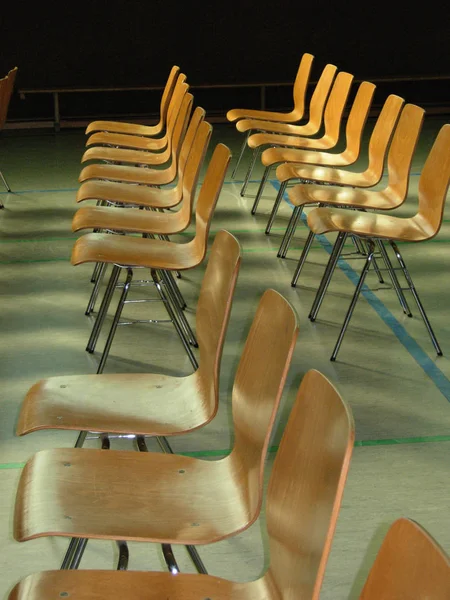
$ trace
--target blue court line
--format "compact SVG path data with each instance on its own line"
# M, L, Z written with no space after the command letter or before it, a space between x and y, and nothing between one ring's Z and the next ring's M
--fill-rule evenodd
M404 328L379 298L364 283L361 293L370 305L390 329L412 357L424 371L448 401L450 402L450 381L416 341ZM351 282L356 286L359 279L359 275L344 259L339 258L338 265ZM316 238L327 252L331 254L333 246L324 235L317 235ZM280 186L278 181L271 180L272 186L278 191ZM291 208L293 208L292 204L288 199L285 193L283 197ZM308 228L306 216L302 214L301 218Z
M6 191L0 192L0 195L17 195L24 194L43 193L47 193L70 192L76 192L80 188L63 188L59 189L41 189L19 190L12 190L12 192L8 192Z

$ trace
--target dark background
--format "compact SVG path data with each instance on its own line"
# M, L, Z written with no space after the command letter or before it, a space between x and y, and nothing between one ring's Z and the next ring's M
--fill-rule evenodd
M195 84L262 82L293 82L301 56L305 51L315 55L313 78L317 78L325 64L330 62L360 79L411 77L411 82L380 82L377 94L398 93L408 101L435 106L450 105L450 79L428 81L428 77L449 76L449 3L401 6L387 5L384 9L379 5L314 2L210 4L201 2L178 3L155 1L104 2L87 5L47 2L31 5L19 2L2 7L0 73L4 74L15 65L19 67L15 93L10 106L9 118L45 117L52 113L51 96L28 95L20 100L17 90L27 88L129 86L164 85L171 66L178 63L195 91ZM158 109L159 93L110 93L64 94L61 98L61 113L90 115L152 112ZM260 91L234 88L230 90L197 91L205 107L217 113L241 105L257 106ZM268 108L280 108L291 105L291 88L267 91Z

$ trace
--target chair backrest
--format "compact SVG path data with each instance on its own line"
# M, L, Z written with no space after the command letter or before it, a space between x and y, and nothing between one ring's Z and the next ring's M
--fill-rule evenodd
M167 113L167 125L171 122L173 123L173 119L176 119L176 115L179 109L180 105L180 98L182 98L184 94L188 92L189 86L186 82L186 76L183 74L179 74L176 81L168 106Z
M325 106L337 71L337 67L331 64L327 64L323 70L312 94L309 107L309 118L308 125L309 127L308 136L318 132L321 128L323 119Z
M346 129L346 147L343 154L349 161L350 164L356 162L361 150L362 135L369 113L376 87L372 82L362 81L354 98L347 120Z
M0 80L0 130L3 128L7 118L8 110L11 97L13 90L18 67L15 67L9 71L7 75Z
M188 94L189 85L183 82L176 85L168 111L167 127L166 131L167 141L167 145L165 149L161 154L163 163L164 162L178 157L186 128L189 121L190 113L192 108L193 98L192 94ZM186 97L190 98L190 110L186 106ZM184 112L186 109L188 112Z
M386 535L369 574L359 600L395 600L399 599L436 600L448 600L450 596L450 560L444 551L425 529L415 522L407 518L399 518L391 525Z
M330 142L330 148L338 143L341 127L343 113L354 77L350 74L345 72L339 72L334 81L324 112L324 126L325 130L324 135Z
M292 112L292 116L295 120L299 120L303 118L305 111L305 99L313 62L314 56L308 53L304 53L301 59L293 87L293 95L294 107Z
M379 182L383 174L388 148L402 109L404 105L404 99L396 95L390 94L385 101L374 126L369 140L368 153L369 164L365 172L369 177L373 185Z
M401 201L406 199L408 191L411 165L413 157L422 127L425 114L425 110L418 106L411 104L406 104L401 112L399 120L394 132L387 159L388 181L388 185L386 192Z
M234 478L239 479L239 486L245 507L248 511L247 517L249 524L258 516L261 507L263 492L263 476L265 459L275 419L298 334L298 322L294 310L284 297L274 290L268 289L262 295L242 352L235 376L232 394L232 403L234 442L232 451L227 458L231 463L230 468Z
M191 149L186 164L181 183L182 189L181 194L182 200L181 207L177 213L179 221L180 231L188 226L191 219L193 206L198 180L212 133L212 126L202 118L196 129L195 138L191 145ZM190 123L197 114L198 109L196 109ZM199 109L202 111L204 117L204 109Z
M182 188L182 180L185 170L188 158L192 148L199 125L205 119L205 110L201 107L196 107L189 122L184 138L182 142L179 154L177 172L178 178L177 187L181 192Z
M163 126L167 122L168 112L170 101L174 91L176 83L179 78L180 74L180 68L174 64L171 69L162 94L160 104L160 121ZM180 82L184 82L186 80L186 76L182 73Z
M234 236L225 230L221 230L216 235L210 251L207 265L203 278L196 310L196 330L200 356L197 374L201 381L204 388L203 397L211 402L211 406L205 407L205 410L212 420L218 409L220 366L224 341L229 320L235 287L240 267L242 250L238 241Z
M195 211L195 237L188 243L191 247L192 253L200 263L205 257L210 226L214 211L222 189L223 183L229 164L231 157L231 152L229 148L220 142L215 148L211 158L197 199Z
M354 423L351 410L325 376L315 370L310 370L304 376L282 437L269 482L266 505L266 520L269 539L270 565L264 577L271 581L278 591L280 600L292 600L300 598L318 599L336 525L354 444Z
M447 193L449 188L450 172L450 124L445 124L441 128L427 157L419 179L418 190L419 203L418 212L416 219L420 219L420 223L423 228L428 230L429 237L433 237L438 233L442 223L444 209Z

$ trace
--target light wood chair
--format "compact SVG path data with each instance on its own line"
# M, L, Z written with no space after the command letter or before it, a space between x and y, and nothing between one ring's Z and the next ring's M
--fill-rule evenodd
M391 93L385 101L373 127L368 144L368 163L365 170L357 172L338 168L343 160L345 165L351 159L348 155L348 147L341 153L301 150L293 150L292 160L278 166L276 170L276 176L279 188L266 228L266 234L269 234L279 207L288 184L297 183L298 181L305 182L355 187L370 187L379 183L383 174L389 145L404 104L404 99ZM289 197L295 207L298 187L290 190ZM355 128L358 137L351 136L352 140L359 140L357 148L361 143L361 131ZM352 142L350 149L354 147Z
M318 371L310 370L304 376L282 437L272 470L267 493L265 520L268 534L270 562L267 571L256 581L239 583L207 575L177 574L157 572L73 570L69 571L51 571L33 574L17 585L10 596L10 600L41 600L66 593L80 600L95 597L100 600L111 595L125 599L164 598L209 598L217 600L287 600L291 599L318 600L338 516L354 442L354 425L351 411L330 382ZM261 501L256 479L261 476L258 468L248 483L245 479L249 463L245 448L253 436L246 437L255 426L255 420L245 418L249 411L239 411L235 413L236 443L230 456L219 461L207 462L194 476L193 465L197 459L178 465L178 457L171 456L169 461L191 475L190 480L179 487L174 517L169 511L172 505L166 507L157 533L159 542L164 530L169 540L193 541L189 524L196 515L197 493L194 485L210 467L243 456L235 476L229 468L223 476L227 481L220 481L216 472L213 480L206 484L207 502L218 503L215 510L210 509L196 521L200 528L206 529L206 519L224 520L219 529L211 527L206 544L231 534L223 531L225 526L233 536L248 526L240 527L235 515L233 525L227 525L231 514L237 515L244 502ZM21 494L34 495L34 486L25 493L22 480L18 491L16 531L25 507L20 500ZM164 499L159 497L157 502L148 500L150 521ZM185 514L184 523L172 534L181 512ZM222 496L210 498L216 481L220 483L218 491ZM255 404L251 414L259 415L262 407ZM35 465L41 469L45 465L36 463L46 457L37 455ZM50 479L57 479L62 468L53 461L58 472ZM236 487L242 492L234 497L234 505L230 503ZM80 469L70 457L61 457ZM190 494L195 494L196 502L189 502ZM159 457L153 455L154 471ZM243 430L237 429L241 419ZM235 406L241 403L236 396ZM262 422L255 427L262 430ZM249 485L255 490L249 494ZM163 472L170 471L167 464ZM36 474L33 479L44 477Z
M174 87L180 75L184 76L182 77L185 82L186 76L180 73L180 68L174 65L171 69L164 89L161 98L159 120L157 124L153 126L149 126L140 124L115 121L94 121L89 124L86 129L86 134L89 135L96 132L112 132L130 135L149 137L157 137L164 133L167 123L167 113L169 105L173 92Z
M140 237L116 235L104 233L89 233L80 237L73 247L71 261L75 265L91 262L101 262L113 265L111 275L86 348L88 352L93 352L114 293L122 268L126 271L126 278L101 358L97 373L102 373L133 278L133 268L150 268L152 281L175 327L194 369L198 368L198 364L190 346L198 344L185 316L176 301L177 292L173 285L173 280L166 276L167 271L181 271L194 268L202 262L205 256L210 225L221 190L231 154L229 148L222 144L217 144L211 159L197 200L195 212L195 235L186 243L181 243Z
M212 245L202 283L196 309L196 329L199 347L199 369L186 377L175 377L151 373L60 376L41 380L32 386L26 395L21 408L16 431L19 436L43 429L60 429L82 431L76 445L82 447L87 432L122 434L134 434L138 436L169 436L183 434L203 426L214 418L218 409L220 364L236 283L240 267L242 251L239 242L229 232L222 230L216 235Z
M413 157L422 128L425 112L421 107L407 103L402 111L389 148L387 160L388 183L385 188L377 191L366 189L344 188L337 186L324 186L312 184L301 184L295 188L295 197L296 201L291 219L282 242L278 256L285 257L297 223L304 207L308 205L319 206L334 206L364 211L377 211L392 210L400 207L406 199L408 194L411 166ZM315 236L314 232L310 230L292 280L291 285L295 288ZM406 302L399 286L395 273L390 267L390 263L385 254L384 245L377 243L401 303ZM409 309L404 311L411 316ZM304 200L300 204L300 197Z
M367 257L330 360L335 361L366 276L374 258L376 240L386 241L392 247L434 346L438 356L443 354L420 300L409 272L401 255L396 242L423 242L429 240L437 235L441 227L445 202L450 180L450 124L445 124L440 130L426 159L419 179L418 190L418 211L414 216L406 218L378 213L372 213L327 207L313 208L307 218L309 228L316 234L337 233L337 237L309 316L312 321L316 319L344 243L348 235L356 236L366 241L368 246Z
M387 533L371 569L361 594L358 600L448 600L450 596L450 560L448 556L432 536L421 526L413 520L406 518L400 518L393 522Z
M18 67L15 67L10 70L6 76L0 79L0 132L2 131L6 122L10 102L14 87L16 75L18 71ZM11 193L11 189L6 179L0 170L0 177L7 191ZM0 201L0 209L5 207Z
M14 538L20 541L51 535L86 539L90 538L190 545L207 544L224 539L249 527L259 515L262 501L264 463L276 415L298 334L297 318L290 304L275 290L267 290L260 299L236 372L232 394L234 440L232 452L220 460L208 461L174 454L69 448L45 451L36 454L25 466L17 492L14 525ZM97 502L101 489L107 502ZM94 477L96 485L90 485Z
M310 77L314 56L305 52L302 56L293 86L293 109L288 112L266 111L266 110L243 108L245 109L232 109L228 111L226 116L229 122L237 122L243 119L254 119L258 120L291 123L297 123L304 117L306 93ZM232 174L232 178L234 178L246 147L247 138L252 133L249 129L247 136L242 145L238 160Z
M81 162L84 163L93 160L107 161L117 164L147 165L152 166L164 165L170 161L172 154L172 148L174 129L178 118L183 118L182 110L184 97L188 94L188 87L187 83L179 82L175 87L168 110L167 129L162 137L150 140L146 138L135 136L128 136L120 134L101 134L103 138L109 138L108 145L91 145L82 156Z
M335 77L337 72L337 66L328 63L323 70L311 97L308 112L308 121L303 125L292 126L288 124L267 122L253 119L243 119L237 122L236 127L240 132L252 132L256 131L270 133L276 132L282 134L290 134L295 127L296 136L314 136L319 132L322 126L325 107ZM250 178L257 159L261 151L261 146L253 148L253 152L241 190L239 195L244 196Z
M353 75L345 72L339 72L335 79L325 108L323 122L325 131L321 137L312 138L297 135L294 130L295 126L291 126L293 131L288 135L279 133L256 133L250 136L247 143L252 148L261 150L261 161L265 169L251 211L254 215L260 199L272 168L276 165L290 160L292 149L302 149L328 151L336 147L339 141L344 110L353 80ZM361 132L365 122L364 113L367 118L373 92L372 84L369 84L369 90L363 89L363 93L355 98L356 108L363 113L357 116L362 123ZM350 165L357 160L359 153L359 147L357 152L346 152ZM261 149L265 146L271 146L265 150ZM363 82L361 86L365 87Z
M170 143L170 133L168 125L174 112L179 110L179 100L180 92L186 82L186 78L184 74L179 74L175 84L171 89L168 107L164 107L164 118L165 124L161 135L157 137L151 137L139 135L104 131L100 131L90 135L86 142L86 147L99 146L106 146L116 148L121 148L138 149L154 152L165 150Z

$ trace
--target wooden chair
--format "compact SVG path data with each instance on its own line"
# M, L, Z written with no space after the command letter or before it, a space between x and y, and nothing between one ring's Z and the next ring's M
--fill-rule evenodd
M448 600L450 596L450 561L448 556L435 540L426 530L413 520L406 518L400 518L393 522L387 533L369 574L359 600L408 600L413 599Z
M189 545L213 543L248 528L257 518L261 509L264 465L268 445L298 333L297 318L290 304L274 290L267 290L261 298L237 368L232 395L232 410L234 430L234 444L230 454L216 462L171 454L92 450L83 448L65 448L37 453L25 466L17 491L14 532L15 539L21 541L49 535L131 541L142 541ZM98 502L99 490L104 490L106 502ZM45 486L44 516L41 493ZM95 487L90 484L94 476L96 480Z
M166 185L174 182L177 176L178 164L179 155L189 119L192 110L193 98L192 94L188 93L186 85L186 92L183 98L180 110L173 128L173 134L171 144L171 152L170 161L167 166L161 165L155 165L156 168L151 168L147 166L136 166L113 164L92 163L83 168L78 179L80 183L91 179L131 183L152 186ZM156 156L158 153L147 152L148 155Z
M297 123L304 117L305 111L305 100L314 56L308 53L304 53L301 59L293 87L293 109L288 112L278 112L255 109L233 109L227 112L226 118L231 122L237 122L243 119L255 119L259 120L289 123ZM246 147L246 138L242 145L238 160L232 174L233 179ZM248 130L247 137L251 134L251 130Z
M17 435L23 435L42 429L61 429L82 431L76 446L81 447L88 432L123 434L133 433L137 436L170 436L188 432L203 426L213 419L218 409L220 364L242 253L239 243L229 232L222 230L216 236L212 245L196 308L196 328L199 347L199 368L193 373L184 377L174 377L158 374L114 374L65 376L43 379L32 386L26 395L22 405L17 426Z
M266 572L256 581L239 583L207 575L160 572L73 570L36 573L26 578L13 589L9 600L42 600L66 593L80 600L95 597L100 599L112 596L140 600L151 598L199 598L249 600L284 600L293 599L318 600L335 529L353 448L354 426L351 411L330 382L319 371L311 370L305 374L289 417L272 470L267 493L265 521L269 540L270 563ZM242 456L242 463L234 473L229 468L223 476L227 481L218 481L218 472L205 487L208 502L218 503L215 510L208 509L195 520L204 530L210 518L225 520L219 531L213 526L204 542L209 543L230 533L238 534L239 520L235 517L250 497L249 488L254 488L254 500L261 498L255 481L261 475L258 468L248 483L244 480L248 472L249 459L244 449L253 437L248 435L255 426L255 419L245 419L248 410L240 410L235 413L235 430L238 436L230 456L219 461L199 461L195 458L178 465L179 457L170 456L168 463L175 463L170 478L175 480L176 466L191 474L190 481L178 488L178 501L172 515L167 507L159 526L158 541L164 534L169 540L192 541L191 526L197 502L189 502L189 496L197 490L193 486L210 467ZM32 496L36 494L32 480L44 478L42 456L38 455L32 460L41 473L29 479L29 464L25 475L33 486L28 492L23 491L24 480L19 485L16 518L16 539L23 540L21 525L23 510L21 495ZM153 516L164 499L159 497L157 503L146 500L149 507L148 521L155 523ZM201 473L194 475L192 468L194 461L205 463ZM172 534L181 511L185 517L185 525L181 524L177 533ZM221 497L211 498L216 481L220 482ZM161 455L155 454L152 459L155 472ZM54 461L57 472L50 479L58 479L62 470ZM262 407L256 404L251 413L259 416ZM270 359L260 354L260 360L270 366ZM72 456L61 458L80 469L72 460ZM235 516L233 525L227 526L231 513ZM236 488L241 490L230 504ZM64 505L69 491L64 489ZM242 430L237 429L243 417ZM247 404L244 393L240 400ZM235 406L241 403L235 396ZM204 500L200 494L199 501L203 505ZM279 336L274 332L274 341ZM262 430L262 423L256 428Z
M266 227L266 234L269 234L277 212L287 186L294 180L354 187L370 187L379 183L383 174L388 148L399 117L404 104L404 99L392 94L386 99L374 125L368 144L368 165L364 171L357 172L336 168L340 166L342 160L346 161L350 160L347 154L348 147L341 153L300 150L293 150L294 156L291 161L279 165L276 170L276 177L280 187ZM296 187L290 191L289 197L295 206L297 195ZM360 134L357 140L362 138ZM350 146L352 149L354 141ZM352 140L356 139L352 136Z
M250 136L247 142L250 148L262 150L263 146L271 146L261 153L261 162L265 167L252 209L254 215L261 197L271 169L276 165L290 160L291 149L302 149L328 151L336 147L339 141L342 121L344 110L353 80L353 76L345 72L339 72L335 79L325 108L323 121L324 125L324 134L318 138L313 138L298 136L294 130L295 126L291 126L293 131L289 135L277 133L256 133ZM369 84L369 90L364 89L361 95L355 97L355 102L358 109L363 114L358 116L361 123L361 134L370 106L375 85ZM359 147L357 152L347 152L347 159L350 165L357 160L359 153ZM363 82L360 86L366 87Z
M0 132L3 130L7 117L11 97L13 92L16 75L19 67L15 67L10 70L6 76L0 79ZM0 170L0 177L7 191L11 193L11 189L6 179ZM5 207L0 201L0 209Z
M93 352L97 341L122 269L126 269L126 278L104 349L97 373L102 373L109 351L133 278L133 268L148 268L151 272L151 278L188 355L194 369L198 368L197 361L189 345L197 345L195 337L183 312L176 303L176 291L173 287L173 280L167 277L166 271L181 271L194 268L200 264L205 257L209 230L215 207L219 197L231 154L229 149L223 144L218 144L213 153L197 200L195 214L195 235L186 243L179 243L162 240L130 236L111 235L104 233L88 233L79 238L73 247L71 260L74 265L90 262L100 262L113 264L112 272L86 348L88 352Z
M166 127L166 121L168 108L172 95L174 87L180 75L180 68L174 65L171 69L163 92L161 98L159 120L157 124L153 126L115 121L94 121L87 126L86 133L88 135L97 132L112 132L124 134L148 137L156 137L162 135ZM187 78L183 75L183 82Z
M315 234L338 233L336 241L309 316L312 321L316 319L345 240L348 235L356 236L366 241L368 246L367 257L338 338L330 360L335 361L366 276L374 257L376 240L387 241L392 248L397 258L409 288L415 300L437 354L442 356L442 352L397 245L396 242L424 242L436 236L440 230L450 177L450 124L445 124L440 130L427 157L419 179L418 190L418 211L413 217L405 218L379 213L369 213L329 207L314 208L308 215L308 226Z
M331 64L327 64L323 70L311 97L309 108L309 117L306 124L295 126L295 135L302 136L312 136L317 134L320 130L322 126L325 107L335 76L337 72L337 67ZM293 125L278 123L280 124L251 119L242 119L235 125L240 132L251 132L255 131L270 133L274 132L288 134L292 131ZM255 147L253 153L240 193L241 197L245 195L246 188L255 164L262 147Z
M387 168L388 180L387 185L384 189L375 191L366 189L344 188L337 186L324 186L312 184L301 184L295 188L295 194L296 202L291 219L282 242L278 256L285 257L291 240L295 230L295 225L301 214L304 206L308 205L325 206L335 206L364 211L369 210L380 211L396 209L402 205L407 198L412 160L422 128L425 112L422 108L412 104L407 104L402 111L390 145L387 160ZM311 247L315 234L310 230L291 283L295 287ZM390 267L390 263L385 254L384 246L378 242L377 246L382 254L394 286L401 302L407 305L397 280L395 273ZM411 316L409 309L404 311ZM300 196L303 200L300 205Z
M138 165L160 166L170 162L172 155L172 147L174 131L177 120L183 117L183 101L187 93L188 87L186 83L180 83L175 86L168 113L167 130L164 136L153 140L135 136L126 136L118 134L102 134L104 138L108 135L110 139L109 146L103 145L93 145L86 150L81 159L82 163L95 160ZM139 149L139 141L141 141L141 149Z

